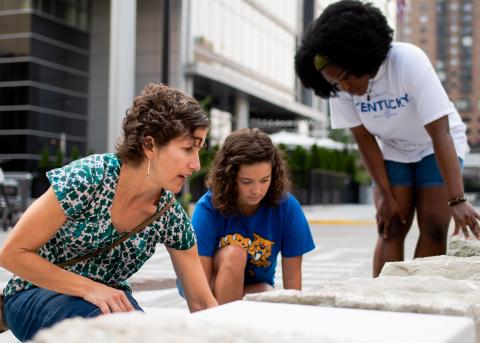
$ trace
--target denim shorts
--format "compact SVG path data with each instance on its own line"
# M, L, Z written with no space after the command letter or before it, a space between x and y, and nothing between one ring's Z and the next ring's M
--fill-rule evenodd
M420 188L435 187L440 187L444 185L443 179L436 161L434 154L432 154L425 157L420 161L412 163L405 163L388 160L384 161L390 184L393 186L400 186ZM463 170L463 159L458 158L460 169Z
M21 341L30 340L40 329L47 328L65 319L75 317L82 317L87 318L96 317L102 314L101 310L97 306L86 301L81 298L58 293L41 288L31 288L31 289L19 291L13 295L6 297L4 308L5 320L15 337ZM136 301L132 296L130 292L125 291L126 296L132 305L136 310L143 311Z

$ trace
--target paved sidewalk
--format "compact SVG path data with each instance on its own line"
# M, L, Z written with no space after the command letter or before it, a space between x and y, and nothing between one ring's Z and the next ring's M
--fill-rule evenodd
M305 214L310 224L323 224L327 225L344 224L342 225L348 224L375 225L375 208L373 204L338 204L336 205L320 205L302 206Z

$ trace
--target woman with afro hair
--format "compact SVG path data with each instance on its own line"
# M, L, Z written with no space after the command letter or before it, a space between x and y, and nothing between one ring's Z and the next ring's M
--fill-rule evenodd
M258 129L243 129L234 132L228 136L215 158L207 180L209 191L197 202L192 220L197 239L198 249L202 265L214 295L220 304L242 299L244 294L273 290L278 253L282 255L282 270L283 288L301 290L301 276L302 255L313 249L314 244L308 223L298 201L288 191L290 184L287 167L280 150L274 146L267 134Z
M329 100L332 129L349 128L357 143L364 162L375 183L374 196L378 234L373 263L373 276L379 274L385 262L404 260L404 241L416 214L420 234L415 251L415 257L421 257L445 254L448 228L452 215L455 223L454 235L461 231L470 239L469 229L476 238L480 238L479 215L465 198L461 172L464 157L468 149L464 125L456 109L449 99L425 53L414 45L392 41L393 32L380 10L367 3L351 0L343 0L331 5L307 28L295 57L296 72L305 87L313 89L318 96Z

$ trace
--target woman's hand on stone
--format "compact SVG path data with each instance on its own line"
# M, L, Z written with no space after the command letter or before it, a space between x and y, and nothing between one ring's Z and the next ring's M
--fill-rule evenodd
M480 239L480 226L479 222L480 220L480 216L469 202L463 202L459 204L452 207L452 212L455 224L454 235L458 235L461 229L466 239L471 239L470 234L468 228L476 239Z
M98 283L91 289L87 293L83 298L84 300L89 302L99 307L103 314L107 314L117 312L125 312L134 311L135 309L132 305L127 297L123 291Z

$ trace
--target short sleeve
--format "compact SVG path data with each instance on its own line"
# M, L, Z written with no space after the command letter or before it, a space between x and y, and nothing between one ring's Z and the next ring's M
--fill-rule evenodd
M425 53L419 48L411 46L404 55L401 63L399 67L401 71L399 74L402 84L408 91L408 93L413 95L417 113L422 124L425 125L438 119L455 111L454 107L440 81L434 69Z
M204 197L197 203L192 219L193 226L197 237L197 242L199 254L201 256L213 256L218 246L219 232L221 228L221 224L218 211L214 209L210 202L210 197L206 198Z
M163 218L160 218L165 229L161 238L161 243L164 243L168 247L179 250L187 250L191 248L195 245L196 241L195 233L194 233L190 219L185 211L179 202L175 201L171 208L167 211Z
M330 111L331 126L333 129L348 128L354 127L358 126L362 124L361 120L355 108L352 96L344 92L338 92L337 96L329 99Z
M46 173L48 179L63 210L66 216L71 218L83 212L91 201L95 193L95 191L102 181L105 168L101 155L94 155L75 161L61 168L54 169Z
M310 228L302 209L296 198L290 194L285 205L285 212L283 217L282 230L282 245L281 252L283 257L293 257L300 256L314 249L315 247Z

